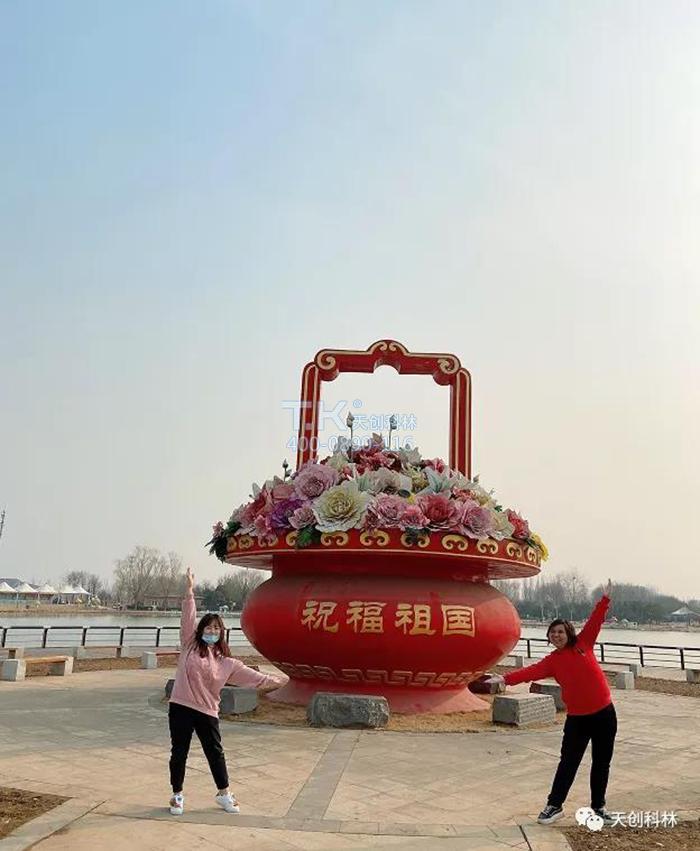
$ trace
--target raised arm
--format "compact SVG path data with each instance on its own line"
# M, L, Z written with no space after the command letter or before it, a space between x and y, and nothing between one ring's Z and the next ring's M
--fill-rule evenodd
M275 689L285 685L288 680L287 675L282 673L268 675L255 670L247 666L238 659L232 659L233 669L227 681L228 684L259 689Z
M603 595L596 605L588 620L577 636L578 641L590 647L594 645L604 621L611 599L612 584L609 578Z
M189 566L186 575L186 588L182 603L181 613L180 638L181 647L184 648L192 639L196 630L196 606L194 596L194 574Z
M506 685L515 685L519 683L532 681L552 676L552 672L550 654L536 663L509 673L503 676L503 680Z

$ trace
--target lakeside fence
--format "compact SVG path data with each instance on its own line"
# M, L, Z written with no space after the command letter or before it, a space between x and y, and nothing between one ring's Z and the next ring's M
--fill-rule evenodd
M102 625L82 626L65 626L61 625L43 626L10 625L0 627L0 647L50 648L83 646L88 648L126 645L136 647L175 647L179 641L179 625L165 626L106 626ZM644 666L700 669L700 647L642 645L618 642L596 642L596 655L600 662L613 664L638 663ZM532 659L538 659L550 652L551 647L544 638L521 638L511 653L523 655ZM227 627L226 639L230 646L248 646L248 641L240 627Z
M108 626L102 625L80 626L55 625L49 626L34 626L18 625L0 626L0 648L10 647L41 648L74 647L78 646L91 647L109 647L126 645L136 647L175 647L179 642L180 626L175 624L171 626ZM226 632L226 639L231 648L249 644L240 627L227 627Z

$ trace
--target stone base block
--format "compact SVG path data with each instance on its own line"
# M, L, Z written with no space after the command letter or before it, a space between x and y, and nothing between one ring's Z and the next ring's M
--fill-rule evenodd
M539 694L525 694L523 695L499 695L495 697L493 704L493 711L492 718L494 722L521 727L541 723L553 722L556 718L556 709L553 697L549 695Z
M339 728L377 728L386 726L390 716L389 704L386 698L381 696L317 692L312 698L307 707L307 717L311 726L319 727L323 726Z

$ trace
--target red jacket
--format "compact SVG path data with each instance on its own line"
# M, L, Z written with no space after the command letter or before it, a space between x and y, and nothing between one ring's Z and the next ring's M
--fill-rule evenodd
M595 657L593 648L606 614L610 601L607 596L603 596L597 604L587 622L578 635L575 646L555 650L535 664L504 675L506 686L550 677L555 679L561 687L562 700L566 704L568 715L583 715L597 712L612 702L610 691L606 678Z

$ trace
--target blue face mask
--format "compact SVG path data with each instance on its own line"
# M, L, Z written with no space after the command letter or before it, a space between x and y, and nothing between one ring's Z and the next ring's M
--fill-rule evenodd
M204 642L210 645L216 644L219 640L220 634L215 634L203 633L202 638Z

